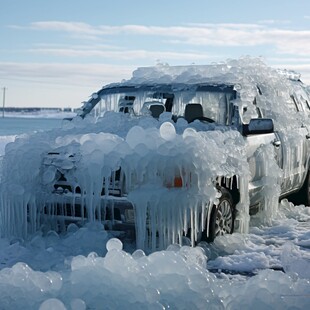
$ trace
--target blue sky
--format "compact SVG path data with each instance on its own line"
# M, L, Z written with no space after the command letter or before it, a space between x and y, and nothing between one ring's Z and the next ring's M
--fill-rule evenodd
M6 87L6 106L78 107L93 92L98 90L105 84L129 78L136 67L154 65L160 61L171 65L206 64L246 55L262 57L267 64L275 67L293 69L301 73L303 82L310 84L310 0L262 0L258 1L226 0L217 1L201 0L159 0L155 1L129 0L115 0L111 1L97 0L1 0L0 23L0 88Z

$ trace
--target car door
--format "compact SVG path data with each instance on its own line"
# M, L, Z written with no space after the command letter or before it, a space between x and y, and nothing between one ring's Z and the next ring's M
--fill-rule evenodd
M293 103L296 110L296 120L297 118L296 126L287 131L280 132L280 137L283 142L283 172L284 174L282 186L282 193L288 193L296 190L301 187L308 172L308 160L310 149L310 133L309 122L310 108L308 98L301 88L296 88L295 93L291 97Z
M275 131L270 133L265 133L249 135L245 137L247 148L247 157L249 165L251 176L249 184L250 205L253 206L261 202L262 198L262 191L266 183L266 176L278 175L279 168L282 169L283 165L283 153L282 142L279 135ZM279 185L281 182L281 178L278 179ZM273 166L275 171L270 171Z
M282 142L278 133L273 131L267 131L265 133L263 129L261 132L246 134L244 128L249 125L244 125L238 107L235 107L233 115L232 124L240 128L246 144L246 155L250 171L249 188L250 208L261 203L263 194L263 190L266 183L264 178L270 171L268 170L272 161L276 167L277 170L282 169L283 165L283 149ZM254 105L257 111L257 119L264 120L262 112L256 105L256 101L254 101ZM280 185L281 181L281 177L278 181Z

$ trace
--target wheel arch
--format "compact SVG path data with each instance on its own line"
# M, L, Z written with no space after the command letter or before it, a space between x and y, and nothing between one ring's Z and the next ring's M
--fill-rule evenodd
M224 188L229 191L233 199L234 205L236 205L239 203L240 199L240 192L239 187L238 176L234 175L234 176L227 178L229 177L218 177L217 180L216 186L219 188Z
M231 178L218 178L216 186L221 193L225 196L229 195L230 199L232 203L232 216L233 220L232 227L232 233L234 228L234 222L236 210L235 208L236 204L240 201L240 193L238 187L238 178L239 177L235 176ZM212 231L214 224L212 221L214 221L214 217L217 211L217 205L213 205L208 208L206 215L205 229L202 233L202 241L213 242L215 238L214 232Z

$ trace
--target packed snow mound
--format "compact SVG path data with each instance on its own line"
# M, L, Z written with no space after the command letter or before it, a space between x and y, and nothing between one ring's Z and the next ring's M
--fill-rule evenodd
M46 110L42 109L44 110L37 111L27 112L29 111L23 112L5 112L5 117L18 118L35 118L54 119L74 118L77 114L74 112L66 112L60 111Z

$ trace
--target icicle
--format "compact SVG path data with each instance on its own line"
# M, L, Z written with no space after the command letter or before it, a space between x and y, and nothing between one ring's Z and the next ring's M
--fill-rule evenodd
M195 238L194 225L194 210L192 209L190 210L191 222L191 243L193 247L194 245Z

